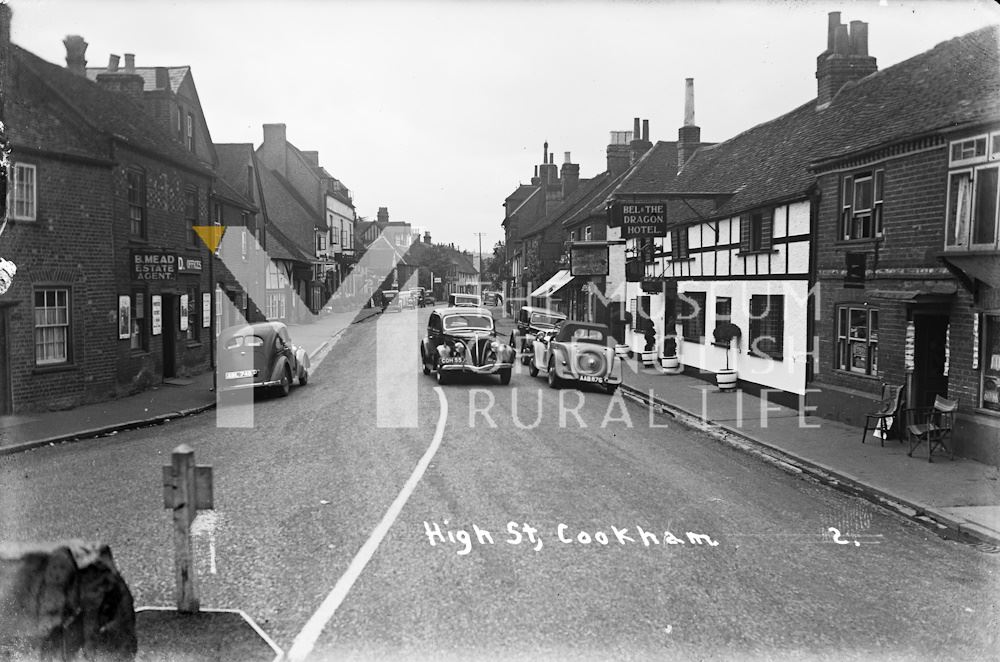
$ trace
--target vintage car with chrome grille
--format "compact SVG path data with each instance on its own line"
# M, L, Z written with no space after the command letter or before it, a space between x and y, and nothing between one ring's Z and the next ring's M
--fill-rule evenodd
M420 343L420 354L424 375L435 372L438 383L447 383L453 375L463 374L499 375L500 383L505 385L510 383L515 351L498 338L493 317L489 309L461 306L434 308L429 317L426 336Z
M309 378L310 359L305 349L294 344L291 339L286 325L280 322L260 322L233 326L222 330L218 340L219 345L218 386L220 392L232 391L242 389L267 389L280 396L287 396L294 379L301 385L305 385Z
M510 335L510 345L520 352L522 365L530 365L534 340L540 333L554 330L567 319L566 315L546 308L531 306L522 306L518 312L516 319L516 325Z
M622 382L622 369L621 360L615 356L613 348L608 346L609 330L606 325L571 320L564 322L558 329L541 332L533 342L533 354L528 373L533 377L545 369L550 388L558 388L569 382L600 384L609 394L613 393Z

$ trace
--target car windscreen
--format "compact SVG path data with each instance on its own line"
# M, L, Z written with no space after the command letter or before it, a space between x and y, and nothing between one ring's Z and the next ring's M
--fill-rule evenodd
M533 313L530 318L530 325L543 325L552 327L561 322L564 321L564 318L540 313Z
M471 315L451 315L444 318L444 326L445 330L469 329L493 330L493 320L489 316L469 314Z

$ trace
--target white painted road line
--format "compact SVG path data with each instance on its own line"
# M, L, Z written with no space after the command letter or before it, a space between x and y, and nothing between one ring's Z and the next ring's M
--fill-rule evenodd
M429 446L400 492L370 536L354 557L346 571L337 582L331 591L297 636L287 654L287 659L291 662L302 662L311 653L319 636L327 625L374 554L418 484L441 444L448 414L447 400L442 387L434 387L440 402L440 413L434 436Z

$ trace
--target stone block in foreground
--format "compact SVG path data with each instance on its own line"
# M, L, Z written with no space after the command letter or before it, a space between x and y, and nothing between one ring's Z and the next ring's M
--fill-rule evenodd
M56 660L87 659L114 662L133 661L137 648L133 600L129 588L116 567L109 547L105 544L75 540L48 543L0 543L0 660Z

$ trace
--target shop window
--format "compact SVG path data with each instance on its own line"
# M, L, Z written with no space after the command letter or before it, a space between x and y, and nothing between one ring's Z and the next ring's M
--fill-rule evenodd
M36 166L22 163L15 163L10 169L10 179L8 191L7 208L11 219L18 220L34 221L37 217L37 197Z
M755 295L750 298L749 308L750 314L748 343L749 347L748 353L754 356L776 360L783 360L784 312L784 295Z
M682 326L682 334L685 341L703 343L706 329L706 300L707 296L705 292L679 292L680 308L680 314L678 318Z
M836 368L861 374L876 376L878 371L879 310L874 308L845 306L837 309L837 335Z
M884 178L884 170L878 169L845 176L842 181L842 198L841 233L844 240L876 238L883 236L882 217Z
M34 291L34 317L35 361L38 366L68 363L70 359L70 316L69 312L70 294L68 288L41 288Z
M131 315L130 348L137 351L148 351L149 324L146 308L147 298L144 291L133 291L131 298Z
M982 372L981 406L985 409L1000 412L1000 314L983 315L984 323L983 335Z

